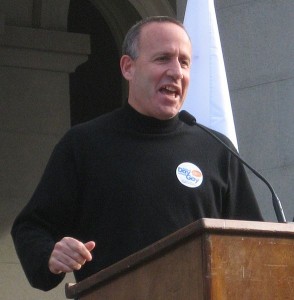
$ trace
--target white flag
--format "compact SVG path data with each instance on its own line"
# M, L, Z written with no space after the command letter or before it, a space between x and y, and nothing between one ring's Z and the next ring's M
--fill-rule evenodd
M190 85L186 100L183 106L183 108L195 116L198 122L225 135L230 139L238 150L238 147L231 105L224 63L215 10L214 4L214 0L188 0L184 20L184 24L191 38L193 49Z

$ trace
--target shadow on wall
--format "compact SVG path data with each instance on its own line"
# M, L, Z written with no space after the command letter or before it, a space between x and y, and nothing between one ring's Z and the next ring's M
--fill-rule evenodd
M121 106L123 102L122 83L122 78L119 65L120 55L120 50L117 46L108 25L99 11L90 1L80 0L71 0L69 9L68 22L68 31L73 32L90 34L91 42L91 54L88 61L77 68L75 72L70 75L70 96L71 118L71 126L89 120L107 112L109 112ZM127 0L126 3L126 9L134 9Z

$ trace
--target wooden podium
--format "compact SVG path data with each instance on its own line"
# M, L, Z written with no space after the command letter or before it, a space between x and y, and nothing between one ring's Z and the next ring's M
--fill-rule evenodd
M289 223L285 224L278 223L239 221L215 219L202 219L189 225L144 249L95 274L76 284L66 284L66 298L89 300L97 299L118 300L212 300L244 300L278 300L294 299L294 224Z

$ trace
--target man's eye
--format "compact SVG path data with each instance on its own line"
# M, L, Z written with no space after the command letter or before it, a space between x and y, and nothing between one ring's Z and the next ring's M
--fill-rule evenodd
M191 63L187 60L183 60L180 62L182 67L189 68L190 64Z
M163 62L168 60L169 59L165 56L161 56L163 57L158 57L157 60Z

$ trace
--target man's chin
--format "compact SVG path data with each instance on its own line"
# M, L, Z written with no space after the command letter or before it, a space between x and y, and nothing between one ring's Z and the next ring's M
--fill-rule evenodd
M162 120L166 120L170 119L174 117L178 114L179 110L180 109L174 108L170 108L166 109L167 108L160 110L157 114L156 118Z

